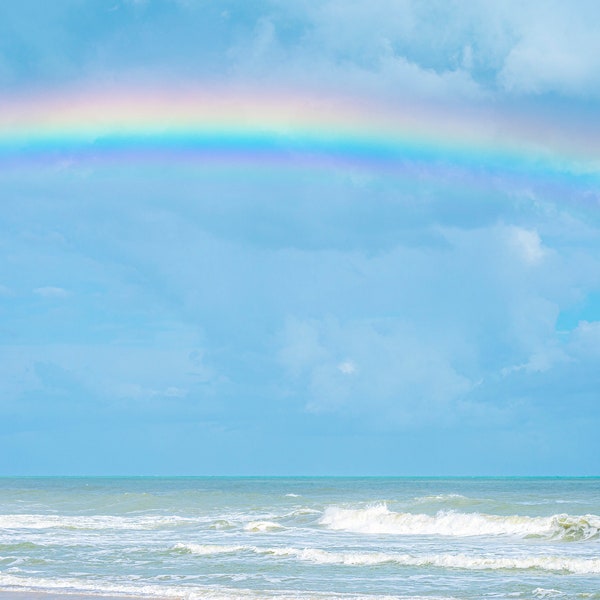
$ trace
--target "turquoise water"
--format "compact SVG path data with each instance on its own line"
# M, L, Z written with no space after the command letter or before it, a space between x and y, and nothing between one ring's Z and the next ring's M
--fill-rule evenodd
M418 598L439 599L600 598L600 479L519 479L288 478L5 478L0 479L0 590L28 590L64 593L103 593L181 598L324 598Z

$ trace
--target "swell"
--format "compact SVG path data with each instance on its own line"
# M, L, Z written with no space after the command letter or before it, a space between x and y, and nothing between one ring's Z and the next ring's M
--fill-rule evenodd
M390 511L384 503L361 509L351 509L332 507L326 509L319 523L331 530L370 534L415 535L433 535L458 537L481 536L499 536L540 537L570 541L594 540L600 538L600 517L596 515L573 516L565 514L554 515L547 517L533 517L516 515L506 516L452 511L440 511L434 515L411 513L401 513Z

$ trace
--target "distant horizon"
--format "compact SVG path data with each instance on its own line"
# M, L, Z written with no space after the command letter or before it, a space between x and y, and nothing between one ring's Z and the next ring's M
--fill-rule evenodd
M55 474L33 475L0 475L0 479L32 479L57 478L90 479L94 478L103 479L151 479L155 478L174 479L212 479L216 478L229 479L347 479L480 479L600 479L600 475L230 475L226 474L200 475L119 475L95 474L97 475Z

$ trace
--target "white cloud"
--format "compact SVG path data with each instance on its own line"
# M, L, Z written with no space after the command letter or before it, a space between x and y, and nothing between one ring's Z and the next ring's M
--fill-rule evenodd
M547 371L554 367L559 363L571 360L567 353L554 342L545 347L541 348L532 354L527 361L521 364L503 368L501 371L502 376L506 376L520 371L524 371L528 373L542 373Z
M600 16L600 7L597 2L580 1L575 6L558 0L522 2L515 0L491 2L473 0L441 3L383 0L376 3L360 0L327 0L317 3L308 1L289 3L273 0L280 13L308 25L300 46L287 48L295 63L301 54L313 61L316 73L322 73L322 65L328 64L334 78L342 80L344 71L349 75L358 71L376 73L384 84L392 84L407 93L435 93L445 96L481 96L484 88L491 94L523 94L553 92L575 95L600 93L600 42L596 25ZM397 69L398 76L394 77L390 58L405 67L411 65L412 73L406 68Z
M309 322L295 319L289 319L283 333L283 342L279 352L279 359L288 371L295 377L299 376L305 369L311 365L322 361L327 358L327 351L320 343L318 330Z
M299 341L302 347L306 346L307 339L312 339L317 346L310 352L304 352L301 364L292 365L297 382L307 395L306 409L315 413L338 412L356 415L375 421L390 419L397 424L406 424L414 422L443 422L452 418L452 407L471 387L471 382L452 365L452 357L446 354L442 346L412 331L411 327L398 322L373 323L359 320L341 324L337 319L301 321L289 320L282 337L283 345L281 356L288 361L291 355L299 356L292 349L297 345L296 332L312 330L311 337L304 335ZM351 350L356 360L338 359L343 350Z
M65 289L60 287L48 286L43 287L38 287L33 290L36 295L46 298L65 298L71 294Z
M275 81L277 87L290 86L354 95L360 98L368 94L378 94L383 98L406 99L410 97L481 99L483 89L472 77L462 58L466 41L446 32L452 40L450 49L435 47L436 56L443 57L443 65L438 58L429 60L426 55L432 48L430 36L437 35L429 23L429 15L423 15L418 5L410 1L384 0L375 4L371 2L330 0L325 2L272 2L277 8L275 13L258 18L251 37L239 40L229 51L235 75L243 80ZM301 38L287 37L290 22L304 25ZM455 57L447 60L454 53Z
M507 22L518 34L518 40L507 56L499 75L499 81L510 92L531 93L558 92L568 94L598 93L600 84L600 42L595 25L600 17L599 3L579 3L575 6L560 2L545 2L525 5L511 15L505 15Z
M435 247L414 248L398 246L392 250L370 255L321 252L308 264L294 262L295 277L310 269L311 281L319 282L320 308L337 317L303 318L301 312L289 319L280 335L280 357L292 392L304 400L307 410L317 413L342 413L404 425L411 422L444 422L456 418L483 419L513 402L527 378L551 378L580 359L575 350L575 338L566 346L564 334L556 329L561 312L571 307L598 285L599 261L593 260L586 249L593 241L592 231L584 240L570 219L561 226L559 214L552 217L549 234L544 218L532 225L497 225L475 229L437 228L445 243ZM582 324L577 335L580 348L597 344L594 327ZM337 276L335 289L326 286L333 272Z
M525 263L533 266L541 262L546 254L546 251L543 246L539 234L534 230L529 230L518 227L514 227L509 230L510 240L513 246L517 251L522 259Z
M174 386L170 386L159 393L167 397L176 398L182 398L188 395L189 391L187 389L181 388Z
M115 387L115 395L126 400L136 400L140 401L167 398L184 398L190 393L187 389L174 386L170 386L165 388L159 389L148 387L138 383L122 383Z
M3 405L19 407L20 398L34 396L37 392L58 388L74 403L94 402L100 410L136 410L142 407L155 410L168 410L175 405L195 405L195 400L209 396L223 381L203 356L203 349L197 345L197 336L187 329L175 327L161 335L153 335L143 343L128 341L113 341L109 343L31 345L5 346L0 349L0 409ZM22 410L28 410L26 402L22 402Z
M600 321L580 321L571 334L570 339L569 349L572 354L580 359L586 360L597 360L600 356Z
M342 373L346 375L351 375L355 373L357 369L357 368L354 362L350 360L345 361L338 364L338 370Z

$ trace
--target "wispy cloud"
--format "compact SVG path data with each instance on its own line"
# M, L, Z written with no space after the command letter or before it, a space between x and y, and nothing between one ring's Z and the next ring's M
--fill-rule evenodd
M70 292L64 288L52 286L44 286L33 289L34 293L39 296L45 298L52 298L59 299L68 297L70 294Z

